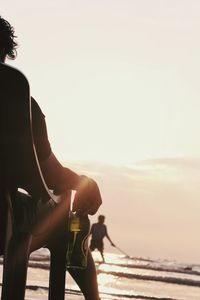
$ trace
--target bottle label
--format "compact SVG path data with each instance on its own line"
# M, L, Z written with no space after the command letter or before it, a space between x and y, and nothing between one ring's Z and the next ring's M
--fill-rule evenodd
M88 240L90 229L90 222L88 216L80 217L75 216L77 215L71 214L69 220L69 226L67 235L68 243L66 261L66 267L69 268L82 268L82 269L87 267L88 242Z

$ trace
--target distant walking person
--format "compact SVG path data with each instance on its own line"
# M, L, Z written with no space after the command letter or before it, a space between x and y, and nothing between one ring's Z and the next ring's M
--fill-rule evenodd
M106 225L104 224L105 220L105 216L103 215L99 215L98 219L98 223L94 223L91 228L91 232L90 233L92 237L91 240L90 246L90 250L93 251L96 249L101 253L102 258L103 262L105 261L104 256L104 246L103 241L104 237L107 237L113 247L115 247L114 243L111 240L108 234Z

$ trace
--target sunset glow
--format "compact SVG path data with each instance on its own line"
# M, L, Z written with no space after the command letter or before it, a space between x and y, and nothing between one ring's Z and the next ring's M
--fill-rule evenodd
M61 162L81 174L86 173L98 181L102 192L104 203L99 212L104 213L111 235L127 251L139 255L199 261L199 252L200 241L198 229L200 224L198 213L200 208L199 196L200 172L200 142L199 138L200 126L200 91L199 87L200 53L200 20L199 16L200 4L197 0L190 1L172 0L167 1L151 0L115 0L101 1L97 0L57 1L21 1L19 5L8 0L1 2L1 14L11 22L15 28L19 43L18 56L16 61L8 62L25 72L31 86L31 93L40 105L46 117L49 135L53 151ZM132 238L127 228L132 228Z

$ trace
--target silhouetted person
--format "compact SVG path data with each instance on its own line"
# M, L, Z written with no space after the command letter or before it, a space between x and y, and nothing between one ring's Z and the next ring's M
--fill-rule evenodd
M99 215L98 219L98 223L94 223L91 228L91 233L90 231L91 237L90 250L93 251L96 249L99 251L102 257L103 262L105 261L104 256L104 245L103 241L104 237L108 237L107 238L110 242L112 246L115 246L113 242L111 240L108 234L106 225L104 224L105 220L105 216L101 215Z
M48 186L54 193L59 194L67 190L76 190L76 195L74 201L73 210L81 214L95 214L102 202L100 192L98 186L94 180L85 176L80 176L71 170L62 166L53 153L48 138L45 117L36 101L31 97L32 113L32 121L34 140L38 157L43 175ZM88 257L88 266L85 270L79 271L69 271L80 287L84 295L86 300L99 300L96 273L94 264L90 251ZM0 17L0 65L5 64L6 58L15 59L16 57L16 52L17 44L15 40L14 28L4 19ZM33 186L34 178L32 182L27 182L27 178L20 178L22 185L24 184L25 189L32 195L41 196L37 186ZM16 189L19 187L15 186L12 188Z

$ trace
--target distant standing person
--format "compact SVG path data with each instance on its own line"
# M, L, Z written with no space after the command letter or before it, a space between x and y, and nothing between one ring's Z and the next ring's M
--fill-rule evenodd
M99 215L98 219L98 223L94 223L91 228L91 232L90 233L92 237L91 240L90 246L90 250L93 251L96 249L101 253L102 259L104 263L104 260L105 262L103 250L104 252L104 246L103 241L104 237L107 237L113 247L115 247L114 243L111 240L108 234L106 225L104 224L105 220L105 216L103 215Z

